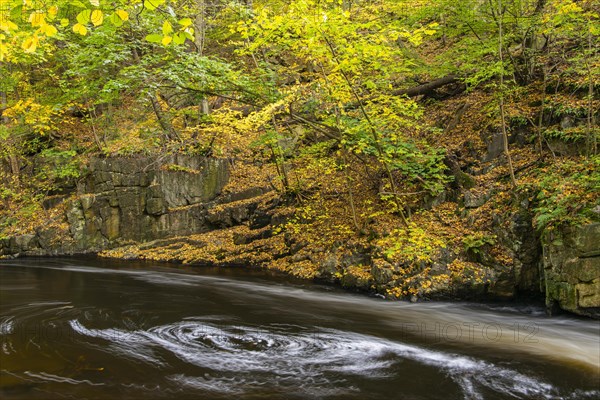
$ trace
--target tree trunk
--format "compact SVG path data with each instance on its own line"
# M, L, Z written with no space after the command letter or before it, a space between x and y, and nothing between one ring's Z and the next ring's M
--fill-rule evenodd
M0 123L3 123L7 122L3 115L4 110L8 107L7 100L7 94L4 88L0 88ZM2 69L4 63L0 63L0 69Z
M8 121L7 120L3 115L4 110L7 108L7 97L6 92L2 91L0 91L0 123L5 123Z
M206 0L197 0L197 14L195 20L195 43L197 51L200 56L204 55L205 42L206 36L206 25L207 7ZM210 113L210 109L208 101L204 96L200 101L199 110L199 115L207 115Z
M588 28L588 49L589 55L586 63L588 72L588 108L587 117L586 148L587 156L595 155L597 152L597 142L593 127L594 125L594 110L593 106L594 86L592 64L591 66L592 60L591 60L593 48L593 44L591 31Z
M508 144L508 136L506 127L504 103L504 68L503 45L503 24L502 17L503 19L502 0L498 0L498 16L499 38L499 49L498 47L499 60L502 67L502 70L500 74L500 98L499 102L500 110L504 152L507 158L512 187L516 188L517 184L514 172L511 155L510 154Z
M158 122L165 134L168 140L172 140L180 137L179 136L173 127L170 121L164 116L161 105L158 101L155 96L150 96L150 99L152 107Z
M18 176L20 172L20 165L18 157L12 154L8 156L9 166L10 164L11 173Z

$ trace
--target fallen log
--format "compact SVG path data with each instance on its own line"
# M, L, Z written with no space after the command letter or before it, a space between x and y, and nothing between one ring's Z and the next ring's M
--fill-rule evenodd
M443 86L458 82L458 76L453 74L448 75L420 85L405 89L401 89L393 91L392 94L397 96L404 95L409 97L413 97L427 94Z
M396 96L404 96L413 97L430 94L437 89L447 85L459 82L459 77L453 73L426 83L408 88L398 89L391 92L391 95ZM345 109L356 109L362 105L355 101L346 105ZM375 100L376 97L371 97L360 101L364 104L366 102Z

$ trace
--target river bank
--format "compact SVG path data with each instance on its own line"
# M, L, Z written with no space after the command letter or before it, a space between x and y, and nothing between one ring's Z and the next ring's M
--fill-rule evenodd
M600 223L540 233L534 230L529 202L525 198L504 214L495 214L491 198L479 205L463 204L440 198L411 217L411 224L405 228L389 215L373 215L368 231L358 236L337 223L344 218L314 221L304 206L290 202L259 179L241 184L253 170L247 165L236 165L227 160L177 155L168 157L98 158L90 162L89 173L73 194L53 197L46 201L47 212L55 218L25 234L0 239L0 255L6 257L98 253L101 257L177 262L185 264L224 265L246 265L275 270L306 279L316 279L339 284L344 288L379 294L385 297L416 301L424 299L485 300L545 299L549 313L563 310L598 319L600 307L600 249L596 238L600 236ZM477 214L487 213L495 222L486 234L469 226ZM332 208L331 212L344 214L346 210ZM470 198L463 192L462 202Z

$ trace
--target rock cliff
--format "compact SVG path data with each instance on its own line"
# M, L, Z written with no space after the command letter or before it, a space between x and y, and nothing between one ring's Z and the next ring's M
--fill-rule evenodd
M159 159L151 157L92 159L87 176L78 186L76 195L64 199L65 214L68 230L57 227L39 227L34 234L22 235L0 241L0 255L51 255L95 252L133 242L143 242L171 236L182 236L209 230L211 225L208 221L209 209L215 205L215 200L227 182L229 173L227 160L192 157L178 155Z
M544 238L543 255L544 279L547 305L550 310L562 309L582 315L600 318L600 223L574 227L556 231L547 232Z

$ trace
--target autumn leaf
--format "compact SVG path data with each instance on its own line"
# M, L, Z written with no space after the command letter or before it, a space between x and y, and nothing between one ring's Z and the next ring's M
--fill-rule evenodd
M103 14L101 10L95 10L93 11L92 12L90 18L91 21L94 26L98 26L102 24L104 19L104 18Z
M23 43L21 47L27 53L31 53L35 52L39 43L39 39L34 35L35 36L28 37Z
M37 27L41 26L45 24L45 20L46 14L44 13L36 12L32 12L29 17L29 21L33 27Z
M44 24L40 29L40 31L44 34L49 37L53 37L54 36L58 33L57 28L52 25L48 24Z
M119 9L120 10L116 10L115 14L119 16L119 17L122 21L126 21L129 19L129 15L126 11Z
M192 20L189 18L184 18L178 21L178 23L183 27L187 27L193 24Z
M10 33L11 31L15 31L18 30L18 26L16 24L9 20L2 20L4 19L0 20L0 30L5 31L3 32Z
M145 8L151 11L156 9L157 8L165 2L165 0L145 0L144 3L144 8Z
M75 24L72 29L73 29L74 32L84 36L87 34L87 29L83 24L77 23L79 24Z
M173 32L173 30L172 26L169 21L164 21L162 28L162 31L163 35L168 35Z

